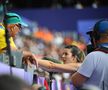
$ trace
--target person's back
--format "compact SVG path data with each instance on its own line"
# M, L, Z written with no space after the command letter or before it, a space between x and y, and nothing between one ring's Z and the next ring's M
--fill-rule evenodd
M101 20L97 22L94 26L93 31L90 31L89 33L92 37L91 36L93 43L94 51L90 53L86 56L84 61L80 68L79 69L72 77L72 81L74 85L74 86L79 87L83 86L85 84L90 84L95 85L99 87L102 87L102 85L104 81L107 82L108 85L108 80L106 81L105 79L108 75L107 76L108 70L108 20Z
M92 52L89 54L88 55L85 60L87 61L85 62L84 60L83 66L77 71L81 73L82 73L82 72L87 74L84 74L88 77L91 77L87 80L86 84L90 84L98 86L100 86L100 85L102 82L104 78L106 68L108 71L108 54L101 51L95 51L93 52ZM86 69L85 70L85 71L80 70L83 68L86 68L86 65L90 65L91 66ZM93 64L90 64L91 63ZM90 72L91 71L93 72Z

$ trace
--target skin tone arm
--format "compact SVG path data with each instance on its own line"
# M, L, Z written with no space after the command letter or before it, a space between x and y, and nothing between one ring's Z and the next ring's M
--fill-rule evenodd
M84 83L88 78L84 76L77 72L73 74L71 78L72 82L75 87L79 87L83 85Z
M60 72L66 72L71 73L77 71L78 68L80 67L81 63L74 63L64 64L60 64L49 61L45 60L39 59L36 58L36 62L38 62L38 66L44 69L49 71Z

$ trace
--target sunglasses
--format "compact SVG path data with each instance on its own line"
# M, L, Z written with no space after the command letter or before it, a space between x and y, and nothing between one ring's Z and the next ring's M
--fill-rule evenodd
M22 28L21 25L22 24L14 24L21 29Z

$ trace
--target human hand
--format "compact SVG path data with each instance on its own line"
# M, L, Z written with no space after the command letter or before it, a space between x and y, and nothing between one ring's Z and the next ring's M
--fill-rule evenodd
M38 61L36 59L35 55L33 54L30 55L25 55L22 60L23 60L23 63L29 65L31 68L32 64L33 64L37 65L35 66L38 67Z

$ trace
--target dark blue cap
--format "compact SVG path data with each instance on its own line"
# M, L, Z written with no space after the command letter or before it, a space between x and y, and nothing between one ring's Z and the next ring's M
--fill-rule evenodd
M85 34L91 35L95 32L104 33L108 32L108 20L103 19L105 20L100 20L97 22L96 23L92 29L92 31L85 32L87 33Z
M108 32L108 20L101 20L97 22L94 26L93 31L98 31L96 32L103 33Z

